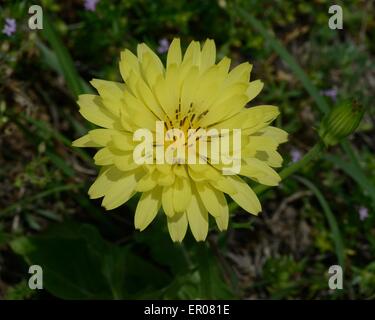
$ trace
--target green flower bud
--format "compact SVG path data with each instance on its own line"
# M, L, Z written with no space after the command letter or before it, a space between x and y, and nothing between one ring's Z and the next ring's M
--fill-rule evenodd
M364 112L364 108L355 101L344 101L335 106L327 115L325 115L319 128L319 134L323 141L326 146L330 146L334 145L338 143L344 138L348 136L354 132L357 128L363 116Z

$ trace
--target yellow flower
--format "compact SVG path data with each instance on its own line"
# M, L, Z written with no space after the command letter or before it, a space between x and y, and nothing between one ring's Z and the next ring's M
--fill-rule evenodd
M246 108L247 103L257 96L264 86L260 80L250 81L251 64L243 63L230 70L230 60L226 57L216 64L216 48L213 40L207 40L201 50L199 42L192 41L183 56L179 39L174 39L169 49L165 68L156 54L144 44L138 45L137 56L128 50L122 51L119 66L124 83L94 79L91 83L97 90L99 95L84 94L79 97L80 112L84 118L102 128L89 131L86 135L73 142L74 146L100 148L94 157L96 165L102 166L99 176L88 192L92 199L103 197L102 204L109 211L128 201L137 191L142 193L135 212L135 227L142 231L152 222L161 207L166 215L170 235L173 241L182 241L189 225L193 235L198 242L206 239L210 215L214 218L219 229L227 230L229 215L225 193L249 213L256 214L261 211L261 205L255 193L240 176L245 176L262 184L274 186L279 183L280 177L272 167L280 167L283 159L277 151L279 144L287 141L287 132L269 125L279 114L278 107L265 105ZM240 129L240 148L231 143L227 157L240 149L240 168L238 174L223 174L224 162L214 163L212 157L205 157L206 163L189 164L179 161L171 163L138 163L133 156L139 142L133 140L134 134L138 129L148 129L156 138L156 121L163 121L166 130L179 129L189 137L189 129L229 129L227 136L234 137L234 129ZM225 135L221 130L219 135L206 137L207 149L212 152L215 143ZM169 141L161 147L164 152L174 141ZM153 142L151 147L154 152L160 145ZM190 145L183 144L184 149L190 151ZM155 161L155 153L150 158Z

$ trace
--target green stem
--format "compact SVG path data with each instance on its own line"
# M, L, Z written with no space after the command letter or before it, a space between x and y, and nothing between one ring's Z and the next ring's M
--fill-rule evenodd
M211 299L213 298L212 291L212 286L210 273L211 269L209 255L210 253L205 242L201 243L197 243L197 256L198 268L201 279L200 281L201 287L201 298L206 299Z

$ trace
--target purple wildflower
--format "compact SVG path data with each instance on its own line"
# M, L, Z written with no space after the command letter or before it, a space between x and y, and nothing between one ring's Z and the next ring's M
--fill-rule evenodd
M6 18L5 20L5 24L3 29L2 32L8 36L10 36L14 33L16 32L16 20L11 18Z
M169 44L170 45L168 40L164 38L160 40L159 41L159 47L157 49L158 52L162 54L163 53L167 52L169 48Z
M358 211L359 217L361 221L362 221L368 218L368 208L364 207L360 207Z
M331 88L333 89L322 90L321 93L322 94L326 96L331 98L334 101L336 101L337 97L337 93L338 93L336 88Z
M84 6L85 10L90 11L95 11L96 9L96 5L98 4L99 0L85 0L84 2Z
M298 162L302 157L302 153L297 149L293 149L290 151L290 155L292 159L292 161L293 163Z

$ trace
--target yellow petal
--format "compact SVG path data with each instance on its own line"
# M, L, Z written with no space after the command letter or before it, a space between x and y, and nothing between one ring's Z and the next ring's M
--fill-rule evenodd
M173 186L165 186L167 187L163 187L162 199L162 203L163 209L165 213L168 217L173 217L175 213L175 211L173 205Z
M124 152L111 149L112 154L114 155L113 158L113 162L116 167L120 170L125 171L129 171L134 169L138 167L139 165L134 160L133 156L133 152L128 152L124 151Z
M93 80L89 82L91 83L93 87L97 90L101 97L106 98L121 100L125 91L125 84L123 83L98 79L93 79Z
M137 128L131 120L131 118L128 111L124 108L120 110L120 122L122 129L128 132L132 132L133 133Z
M202 202L199 197L196 191L193 191L192 197L189 206L186 211L188 217L189 225L194 237L198 241L203 241L206 239L208 231L208 213Z
M281 167L283 162L283 159L281 155L276 151L268 151L266 152L267 158L264 160L269 166L274 167ZM256 158L261 159L259 160L263 160L258 157L256 154Z
M189 175L192 174L192 176L200 175L202 177L207 180L216 180L220 178L222 173L212 166L208 164L207 165L197 164L190 164L189 167ZM201 179L197 179L198 182Z
M193 66L194 65L199 66L200 64L200 54L201 54L200 50L200 46L199 42L195 41L192 41L186 50L183 60L183 64L187 64L189 61L189 64Z
M167 57L167 65L168 67L173 64L179 65L181 64L182 56L180 43L180 39L176 38L171 42L168 52Z
M219 104L231 98L232 97L240 95L245 95L248 85L249 84L241 83L236 83L223 90L221 90L218 95L214 102L214 105ZM249 101L248 97L246 100Z
M158 184L164 186L169 186L173 184L175 179L175 175L171 165L167 164L158 164L156 167L156 169L160 172L158 180Z
M167 81L163 78L165 77L159 77L154 87L154 91L156 95L156 97L159 103L164 111L168 116L170 119L174 119L175 112L177 107L174 103L174 99L172 95L170 93L170 89L168 86Z
M118 180L124 177L124 173L112 166L108 167L106 167L102 168L99 174L99 175L95 181L91 186L88 191L88 193L91 199L95 199L98 198L103 197L113 183Z
M207 183L196 183L197 190L201 200L209 213L215 217L218 217L228 215L228 208L227 203L225 197L222 192L219 191L212 187Z
M182 85L181 92L181 113L182 115L186 115L189 110L194 99L194 95L198 87L199 83L198 81L199 71L198 67L193 67L191 68L190 68Z
M255 155L257 151L269 151L276 150L278 146L277 142L271 138L261 135L263 136L249 136L248 138L248 142L245 148L245 150L249 152L251 156Z
M246 120L243 127L245 129L249 128L245 132L248 134L258 131L260 129L265 127L271 123L280 113L278 107L270 105L262 105L258 106L252 107L246 110Z
M206 176L202 174L202 173L195 170L191 168L191 165L190 165L188 170L190 178L196 182L205 181L207 180Z
M116 131L109 129L95 129L88 132L91 140L97 144L104 147L105 146L111 141L112 134Z
M201 61L200 66L202 71L203 71L214 65L216 58L216 50L215 43L212 39L207 39L202 49L201 56Z
M222 231L227 230L229 221L229 210L226 210L223 215L216 217L215 218L216 223L220 231Z
M249 101L253 99L260 93L263 88L264 84L261 80L258 80L250 82L246 94L247 92L247 94Z
M252 65L247 62L246 62L239 65L232 69L224 83L228 86L233 84L234 83L243 82L245 83L249 82L250 77L250 73L252 69Z
M122 177L112 183L110 187L106 190L105 195L102 202L102 206L106 208L106 210L111 210L121 205L129 200L135 193L135 189L137 181L140 177L138 171L130 171L125 173Z
M136 84L136 90L137 96L144 104L158 119L162 120L165 118L165 114L163 110L157 100L154 94L144 81L144 80L140 78Z
M177 213L172 216L174 217L167 217L168 227L169 233L171 237L171 239L175 242L181 242L184 238L187 230L188 224L187 214L184 212L180 212L182 213Z
M142 128L146 128L152 131L155 131L155 124L158 119L141 101L128 92L125 95L125 99L126 107L128 110L128 114L130 115L130 119L137 127Z
M212 186L218 190L227 194L233 194L237 192L236 188L235 187L231 182L230 180L226 179L226 177L224 176L222 176L218 179L209 181Z
M229 70L231 62L231 61L228 57L224 57L217 65L220 70L225 74L227 74Z
M164 74L164 66L159 58L146 44L142 43L137 46L137 52L140 63L141 68L141 72L144 78L150 87L151 88L154 86L156 81L159 76Z
M198 80L198 86L193 98L194 111L199 114L207 110L212 103L220 92L222 80L221 75L217 66L213 66L204 71L200 76Z
M130 93L136 97L139 98L139 97L137 94L137 85L139 81L139 79L142 79L142 76L132 71L131 71L127 79L126 86L127 92L123 94L125 94Z
M259 133L260 135L272 138L273 139L279 144L287 142L288 138L288 133L285 131L279 128L271 126L267 126L266 128L262 129Z
M230 195L235 202L245 210L250 213L257 215L261 210L261 205L258 198L254 192L247 184L247 183L237 176L227 176L227 178L233 184L237 191L236 193Z
M137 73L139 76L140 72L140 68L138 59L132 52L127 49L122 52L121 53L121 59L119 65L121 75L124 81L127 82L128 78L131 73L132 72Z
M173 187L173 197L174 211L177 212L181 212L185 211L189 204L191 199L191 188L190 179L176 177L175 180Z
M152 222L156 215L160 207L161 203L161 188L154 188L153 190L146 192L142 193L142 195L139 201L136 209L135 216L134 220L135 228L142 231Z
M91 138L89 134L87 134L79 138L72 142L72 146L75 147L101 147L101 145L96 143L95 142L91 140Z
M147 52L148 53L145 53L143 57L142 68L142 75L145 81L151 89L152 88L153 88L157 82L160 77L164 77L164 69L160 67L157 63L155 63L153 58L151 54Z
M174 111L178 110L178 106L180 102L180 88L179 73L179 69L176 64L174 64L169 66L168 70L166 71L165 80L165 84L169 90L170 103L172 104Z
M106 147L101 149L95 154L94 159L96 165L104 166L106 165L110 165L114 163L114 154L109 150L110 149Z
M231 97L217 105L211 107L208 113L202 119L198 124L203 127L209 126L222 120L228 117L241 111L245 106L248 100L248 96L242 94Z
M278 185L281 180L280 176L279 176L275 170L270 167L264 162L258 159L254 158L246 158L246 164L242 164L241 167L240 174L250 178L260 183L265 185L274 186Z
M157 170L166 175L169 175L172 171L172 165L165 163L161 164L158 164L156 167Z
M173 168L173 172L179 177L188 179L189 176L188 175L186 170L186 166L184 165L176 165L171 168Z
M168 175L159 174L158 181L158 185L165 186L172 186L175 181L175 177L174 173L172 173Z
M150 62L154 65L162 72L164 71L164 67L163 64L160 59L145 43L142 43L137 46L137 52L138 58L141 63L142 67L143 67L149 63L148 59L150 59Z
M213 126L217 129L228 128L242 128L242 133L248 135L253 134L262 129L268 126L280 113L278 107L269 105L261 105L245 109L229 118Z
M151 172L149 172L141 178L137 184L136 189L137 192L146 192L151 190L155 188L157 184L158 171L153 171Z
M135 144L133 140L133 136L132 134L118 131L114 132L113 131L112 136L113 146L118 149L124 151L129 151L134 150Z
M100 97L95 95L88 94L84 94L79 96L78 102L77 102L80 107L79 111L84 118L93 123L99 126L106 128L113 128L116 121L114 117L105 107L102 102Z

